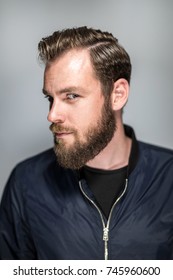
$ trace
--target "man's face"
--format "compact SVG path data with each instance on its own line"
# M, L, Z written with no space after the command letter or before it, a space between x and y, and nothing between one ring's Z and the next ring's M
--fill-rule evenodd
M85 50L73 50L68 52L46 67L44 78L44 87L43 91L49 99L50 103L50 110L48 116L48 120L52 123L50 128L54 135L55 151L59 164L66 168L78 169L85 165L88 161L92 159L104 149L113 137L116 125L114 113L111 107L110 101L105 99L102 93L101 84L95 76L90 60L89 53Z

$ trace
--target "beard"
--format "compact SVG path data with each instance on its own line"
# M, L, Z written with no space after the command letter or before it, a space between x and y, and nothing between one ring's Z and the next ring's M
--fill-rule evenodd
M101 113L101 117L95 125L91 125L84 134L84 140L82 141L79 136L77 131L69 127L64 127L61 125L51 124L50 129L54 134L60 132L64 131L68 132L72 132L75 140L74 144L68 147L65 144L61 138L58 142L55 135L54 138L54 149L58 162L62 167L66 168L75 169L79 169L85 165L89 160L91 160L101 152L107 145L112 139L116 129L116 122L115 118L114 113L111 107L110 100L105 100L102 109Z

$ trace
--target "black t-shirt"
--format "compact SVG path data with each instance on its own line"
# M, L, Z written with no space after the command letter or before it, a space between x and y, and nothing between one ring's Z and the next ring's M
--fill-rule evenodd
M127 173L127 166L120 169L114 170L104 170L92 168L85 166L83 169L83 174L96 199L97 203L99 207L108 219L109 213L113 204L116 199L120 194L125 184L125 181Z

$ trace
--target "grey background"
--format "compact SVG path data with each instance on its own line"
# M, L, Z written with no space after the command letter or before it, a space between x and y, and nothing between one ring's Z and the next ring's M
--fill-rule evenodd
M166 147L173 148L173 131L172 126L173 114L172 110L173 100L172 88L173 84L173 57L172 53L173 47L173 0L109 0L105 1L53 0L37 0L33 1L17 0L0 0L0 128L0 195L12 169L17 163L52 146L52 136L48 129L49 125L46 119L48 110L48 103L42 96L42 83L43 69L37 61L37 44L42 37L49 35L55 30L70 27L85 25L110 31L116 36L131 56L133 68L130 98L124 112L124 121L135 128L138 139Z

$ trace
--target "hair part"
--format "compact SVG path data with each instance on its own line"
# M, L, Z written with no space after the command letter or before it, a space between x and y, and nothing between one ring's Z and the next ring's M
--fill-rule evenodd
M130 58L128 54L123 47L119 44L117 39L110 33L95 29L84 26L82 27L65 29L61 31L56 31L50 36L44 38L40 41L38 45L39 57L41 61L47 64L55 60L63 54L73 49L87 49L89 52L91 60L96 76L101 83L104 95L108 97L113 87L114 82L121 78L126 79L130 84L131 72L131 65Z

